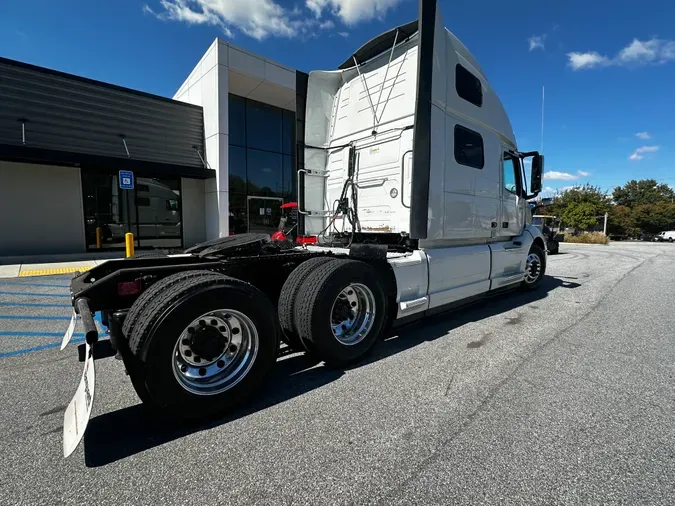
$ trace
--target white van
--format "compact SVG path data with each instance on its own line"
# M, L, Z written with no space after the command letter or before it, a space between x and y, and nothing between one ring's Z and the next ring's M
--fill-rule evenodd
M675 231L664 231L659 233L659 234L655 236L654 241L658 242L662 242L667 241L672 243L675 239Z

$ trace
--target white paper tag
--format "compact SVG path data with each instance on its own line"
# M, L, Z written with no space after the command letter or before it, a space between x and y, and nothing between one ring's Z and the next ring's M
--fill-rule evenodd
M70 341L74 332L76 321L78 316L74 309L73 310L70 322L62 341L61 345L60 350L64 349Z
M85 349L86 357L82 377L74 396L68 406L64 414L63 445L64 457L68 457L78 446L85 432L91 413L94 401L95 387L95 368L92 350L89 344L85 342Z

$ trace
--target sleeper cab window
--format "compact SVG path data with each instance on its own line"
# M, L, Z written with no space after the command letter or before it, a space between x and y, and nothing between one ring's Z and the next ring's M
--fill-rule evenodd
M484 150L482 137L479 133L459 125L455 125L454 132L454 154L456 162L461 165L472 167L478 169L482 169L484 165Z
M513 156L507 152L503 152L503 175L504 187L509 193L517 194L517 186L516 179L517 163Z
M464 67L457 63L456 68L455 78L456 84L456 90L459 97L469 102L478 107L481 107L483 102L483 97L482 88L480 80Z

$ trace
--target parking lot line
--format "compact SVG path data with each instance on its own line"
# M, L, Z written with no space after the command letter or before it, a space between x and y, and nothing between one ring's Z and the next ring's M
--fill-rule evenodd
M36 315L0 315L0 319L21 320L70 320L72 316L58 316Z
M20 286L39 287L43 287L62 288L66 289L70 286L68 282L62 284L50 283L31 283L11 281L4 281L0 280L0 285L11 286Z
M0 291L0 295L17 296L43 297L70 297L70 293L44 293L24 292Z
M23 306L30 307L68 307L72 308L72 304L64 304L42 303L15 302L10 302L0 301L0 306L9 307L19 307Z
M56 342L19 350L8 352L0 353L0 358L4 358L21 355L34 352L41 351L46 349L59 347L61 344L61 342ZM70 342L71 344L75 344L84 342L84 337L74 337Z

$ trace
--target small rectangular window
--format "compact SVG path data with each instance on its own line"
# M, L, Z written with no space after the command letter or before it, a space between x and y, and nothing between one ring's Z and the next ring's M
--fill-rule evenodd
M179 205L179 201L174 199L168 199L170 200L166 200L166 210L171 211L178 211L180 210Z
M482 169L484 165L484 152L482 136L478 133L459 125L455 125L454 134L454 152L455 160L460 164L478 169Z
M456 68L456 90L460 98L461 98L481 108L483 99L482 88L480 80L469 71L461 65L457 63Z
M518 177L520 169L519 159L510 153L505 151L503 154L503 172L504 186L505 190L515 195L518 195Z
M137 184L136 187L137 191L142 192L149 192L150 190L149 186L145 184Z
M151 203L149 198L145 197L137 197L136 202L138 207L150 207Z

